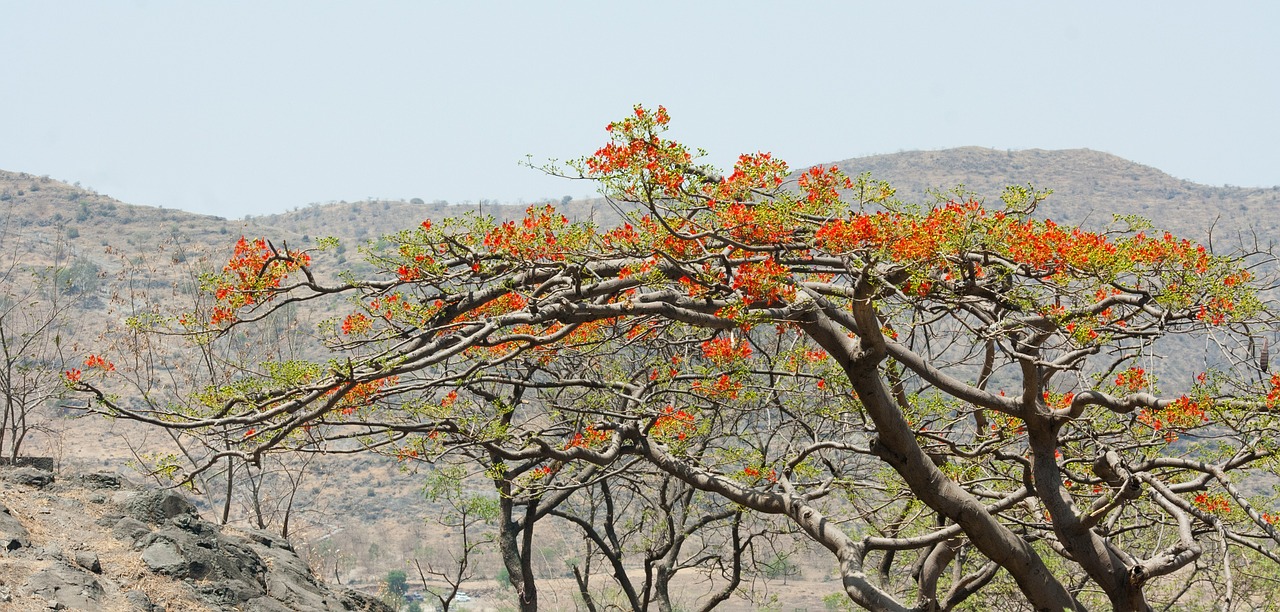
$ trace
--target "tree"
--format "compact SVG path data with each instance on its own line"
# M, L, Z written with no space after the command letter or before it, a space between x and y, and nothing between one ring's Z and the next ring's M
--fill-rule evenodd
M458 547L447 551L449 558L447 562L439 565L427 562L426 567L415 557L413 561L425 591L438 601L440 610L448 612L461 589L462 583L474 577L472 562L477 550L493 543L492 533L482 533L483 527L493 522L499 514L499 503L493 498L465 493L462 488L463 474L461 469L440 469L430 477L426 489L427 497L436 502L444 502L446 515L438 519L440 523L461 536ZM432 588L428 581L428 576L446 585L442 588Z
M532 206L523 221L498 224L481 215L430 223L388 237L369 257L382 275L323 283L306 254L260 241L242 244L215 285L216 305L193 315L222 333L255 326L272 310L349 295L356 308L332 324L330 346L345 355L292 378L224 388L216 410L170 417L165 426L192 433L240 431L238 443L209 457L189 478L230 456L254 463L304 432L412 458L474 454L503 493L500 522L517 523L515 499L522 503L527 530L509 529L498 539L531 538L535 519L597 482L611 482L640 464L762 517L776 517L830 552L851 602L875 610L943 610L1018 596L1034 609L1145 609L1211 593L1228 604L1242 595L1231 573L1243 565L1280 563L1280 538L1270 506L1242 489L1242 480L1276 462L1280 376L1263 375L1245 348L1259 328L1274 324L1259 296L1275 263L1265 252L1223 256L1125 217L1097 230L1061 226L1034 216L1049 194L1029 186L1007 188L997 205L960 192L923 205L900 202L886 183L817 166L793 178L786 164L765 153L742 155L728 177L697 161L690 149L666 137L667 111L640 108L608 127L611 140L594 154L551 172L593 182L630 215L630 222L608 230L569 221L549 206ZM1203 371L1186 385L1161 385L1149 361L1168 337L1203 339ZM146 419L103 392L110 379L93 377L75 383L107 415ZM537 590L521 576L518 541L502 545L522 609L537 609ZM1215 571L1203 592L1190 594L1179 583Z
M407 576L405 571L401 570L390 570L384 580L384 584L387 591L401 598L408 592Z
M405 596L408 591L407 573L402 570L390 570L382 581L382 586L383 600L393 609L398 610L406 604Z

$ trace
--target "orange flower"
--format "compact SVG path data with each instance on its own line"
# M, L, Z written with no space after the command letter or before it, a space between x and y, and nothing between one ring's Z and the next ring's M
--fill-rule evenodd
M84 365L87 368L97 368L107 372L110 372L116 370L114 364L99 356L90 354L85 360Z
M716 338L703 342L701 346L705 357L714 364L723 366L738 361L746 360L753 353L750 345L745 341L738 341L736 337L729 337L725 338Z

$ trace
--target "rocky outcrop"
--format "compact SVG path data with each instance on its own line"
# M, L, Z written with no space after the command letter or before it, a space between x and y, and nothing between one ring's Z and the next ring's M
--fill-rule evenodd
M341 612L353 611L390 612L390 608L370 595L321 583L285 539L268 532L224 528L201 519L191 502L174 491L137 489L115 474L84 474L55 480L51 472L25 467L0 467L0 610L125 610L143 612L210 610Z

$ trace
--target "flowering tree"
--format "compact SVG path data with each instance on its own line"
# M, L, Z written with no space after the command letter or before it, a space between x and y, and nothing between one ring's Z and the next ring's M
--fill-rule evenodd
M218 408L227 389L251 392L255 383L273 376L276 369L289 367L307 347L307 328L293 308L280 308L251 328L198 331L185 314L217 307L210 304L220 299L211 277L202 291L201 270L207 267L207 254L188 251L179 240L165 240L160 249L162 265L144 256L121 256L118 277L122 289L113 300L97 346L101 354L91 355L63 376L70 381L109 373L112 389L139 420L152 424L183 416L198 416ZM294 522L294 500L316 456L308 452L276 453L255 463L245 462L235 455L221 455L220 466L207 463L213 455L236 445L242 438L242 431L231 427L219 433L205 429L200 436L184 436L181 429L167 429L168 439L157 445L154 440L125 438L138 466L161 484L172 484L171 477L197 466L205 468L187 482L193 492L203 495L210 506L218 509L217 523L242 521L260 529L274 528L287 537ZM322 451L321 440L298 436L293 442L293 450ZM177 281L160 291L153 290L153 278L178 271ZM237 245L238 254L250 248L246 240ZM213 332L221 335L219 342L210 342Z
M184 316L182 325L223 330L254 325L275 308L347 295L351 307L327 332L341 359L271 368L272 376L217 389L218 401L202 414L169 415L166 426L194 433L237 431L240 441L207 461L233 456L252 462L304 435L351 441L411 459L475 455L503 494L502 521L516 522L514 501L523 504L526 546L534 519L575 494L644 466L763 517L785 521L830 552L852 602L875 610L940 610L1013 592L1037 610L1081 609L1094 604L1138 611L1188 595L1186 576L1213 571L1205 589L1231 602L1241 559L1280 563L1280 541L1269 506L1241 488L1241 479L1275 463L1280 376L1263 376L1241 350L1268 314L1260 300L1262 253L1228 257L1125 218L1095 232L1033 217L1047 194L1028 187L1009 187L996 205L961 194L922 206L897 201L889 184L819 166L794 176L783 162L763 153L742 155L728 176L698 162L694 151L666 137L668 112L638 107L608 128L610 142L589 157L547 171L595 182L606 196L635 210L626 223L609 229L571 222L550 207L532 206L523 221L498 224L480 216L426 223L386 238L369 256L384 276L318 281L306 253L245 240L213 287L216 305ZM1162 391L1147 362L1162 338L1191 335L1213 339L1202 373L1187 387ZM536 589L519 574L518 531L499 538L524 610L537 608ZM139 418L102 390L109 379L84 377L74 383L110 415Z

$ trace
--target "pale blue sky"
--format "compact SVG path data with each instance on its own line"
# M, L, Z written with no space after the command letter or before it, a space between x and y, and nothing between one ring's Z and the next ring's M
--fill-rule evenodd
M0 168L80 182L121 200L233 217L282 211L311 202L369 197L509 200L588 195L589 185L544 177L517 164L524 156L576 158L603 144L605 124L641 102L670 108L676 138L707 149L721 166L745 151L768 150L799 167L868 154L969 145L1009 148L1090 148L1111 152L1200 183L1280 186L1280 3L1266 2L605 2L23 2L0 0Z

